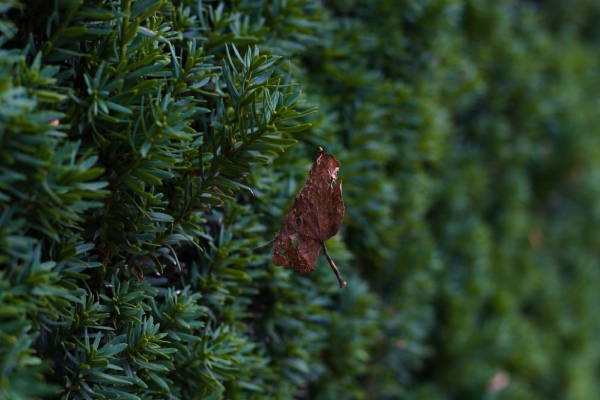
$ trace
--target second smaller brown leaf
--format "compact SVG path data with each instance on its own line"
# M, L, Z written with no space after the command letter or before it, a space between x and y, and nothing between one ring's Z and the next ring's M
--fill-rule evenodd
M302 273L309 273L314 271L314 265L322 248L326 257L340 284L341 289L347 284L342 278L337 267L331 258L325 245L325 241L337 234L343 219L345 210L342 195L342 181L336 182L340 164L332 154L326 154L320 147L319 154L310 171L306 185L296 197L295 201L275 238L273 253L273 261L275 265L298 270Z

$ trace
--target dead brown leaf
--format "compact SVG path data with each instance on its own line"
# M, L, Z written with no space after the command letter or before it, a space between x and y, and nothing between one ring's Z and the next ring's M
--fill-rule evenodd
M337 234L343 219L345 210L342 195L342 181L336 182L340 164L332 154L326 154L320 147L319 154L310 171L306 185L296 197L295 201L275 238L273 252L273 261L275 265L298 270L302 273L309 273L315 270L313 266L317 259L321 248L338 279L341 289L346 285L329 254L325 245L325 241Z

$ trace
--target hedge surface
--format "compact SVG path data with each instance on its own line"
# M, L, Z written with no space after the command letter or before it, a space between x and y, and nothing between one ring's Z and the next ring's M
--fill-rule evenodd
M595 2L446 0L233 1L167 0L9 0L0 5L0 398L253 399L500 399L593 398L600 388L595 375L600 363L596 306L600 275L596 229L600 220L600 159L597 129L600 7ZM348 284L342 291L323 257L314 274L303 275L272 265L271 242L321 146L340 160L346 210L342 231L326 244Z

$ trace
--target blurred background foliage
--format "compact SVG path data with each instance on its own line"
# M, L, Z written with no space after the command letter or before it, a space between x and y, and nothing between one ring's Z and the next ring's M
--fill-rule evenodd
M600 159L596 117L599 106L599 5L595 1L359 0L114 0L4 0L0 10L0 398L129 399L171 398L284 399L593 399L598 391L600 317L596 306L600 275L596 229L600 220ZM347 215L340 234L327 244L349 285L341 291L324 259L318 261L316 274L302 275L271 265L271 241L321 146L340 160Z

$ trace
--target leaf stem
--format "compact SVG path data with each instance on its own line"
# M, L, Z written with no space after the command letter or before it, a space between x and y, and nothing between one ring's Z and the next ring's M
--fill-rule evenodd
M324 242L320 243L324 253L324 254L328 261L333 271L337 277L339 282L340 288L344 288L346 284L346 283L342 278L338 269L334 262L330 256Z

